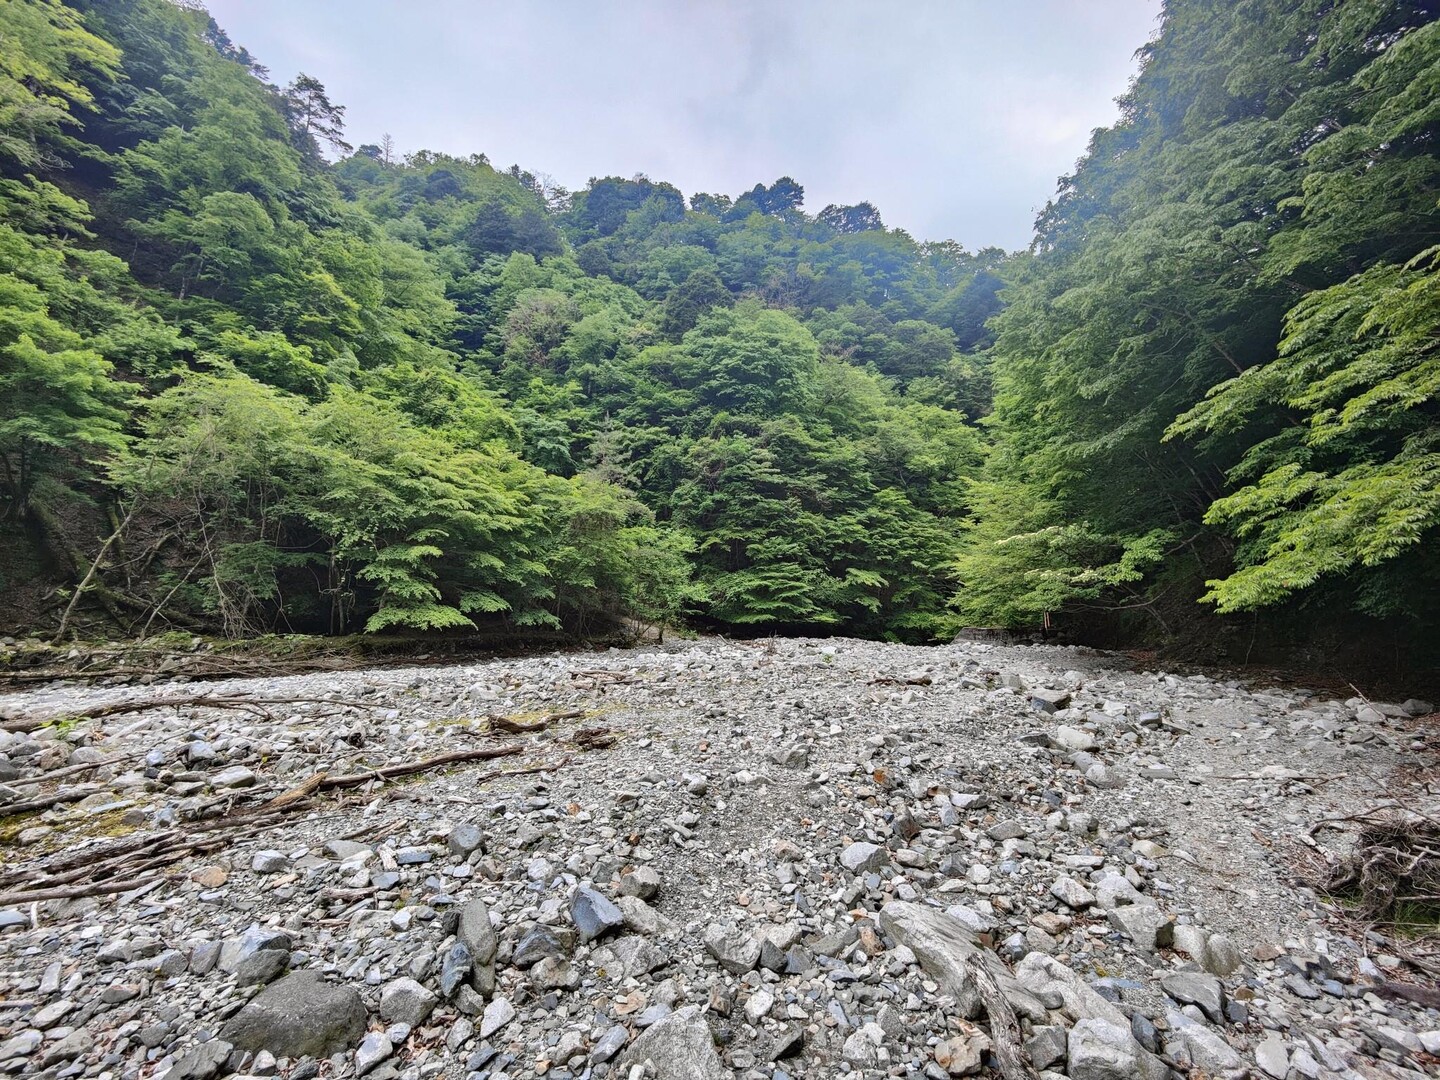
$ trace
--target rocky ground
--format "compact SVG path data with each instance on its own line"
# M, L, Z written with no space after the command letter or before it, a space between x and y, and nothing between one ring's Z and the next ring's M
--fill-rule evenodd
M926 649L848 640L704 641L626 651L209 683L96 686L58 683L0 697L7 728L41 728L0 735L0 1073L40 1077L199 1078L225 1075L510 1078L943 1077L983 1074L1102 1080L1173 1075L1296 1078L1434 1076L1440 1045L1436 992L1406 960L1415 944L1361 927L1296 881L1346 849L1353 816L1391 805L1436 816L1438 731L1424 702L1391 706L1205 677L1131 671L1122 659L1077 649L960 644ZM504 751L387 780L382 771L444 753ZM227 699L108 712L102 707L200 695Z

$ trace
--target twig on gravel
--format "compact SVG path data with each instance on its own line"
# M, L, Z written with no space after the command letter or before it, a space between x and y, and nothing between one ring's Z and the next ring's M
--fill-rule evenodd
M459 763L516 755L524 752L524 746L517 744L508 744L503 746L452 751L429 758L342 776L324 777L320 782L317 790L330 790L360 786L373 780L383 780L412 775Z
M544 730L552 724L571 719L583 718L586 710L573 710L565 712L552 713L530 722L519 721L510 717L492 714L486 717L487 727L483 733L465 729L464 734L477 736L483 734L493 735L498 733L517 734L533 733Z

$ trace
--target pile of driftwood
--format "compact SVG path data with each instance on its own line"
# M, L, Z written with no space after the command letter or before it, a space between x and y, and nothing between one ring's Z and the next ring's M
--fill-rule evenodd
M1311 835L1324 828L1339 828L1344 823L1359 826L1351 849L1308 877L1313 886L1339 901L1346 913L1362 923L1389 928L1408 944L1400 949L1410 963L1433 976L1440 975L1440 818L1411 808L1389 806L1319 822L1311 830Z
M183 858L224 850L238 839L279 825L295 811L316 809L316 795L374 784L469 763L515 756L534 748L514 742L441 752L430 757L340 775L320 770L295 786L266 801L237 806L233 800L246 797L238 792L215 800L212 806L225 805L218 815L160 831L99 844L85 845L34 864L0 871L0 904L5 906L119 893L144 892L168 879L165 871ZM246 699L198 695L96 707L82 715L94 718L169 706L243 708L321 699L278 698ZM0 808L0 818L80 800L100 788L82 785ZM504 717L489 717L488 734L538 732L561 720L581 717L583 712L553 714L527 723ZM568 755L560 760L489 772L467 779L477 786L501 777L555 771L570 763ZM569 743L581 751L613 746L617 737L606 728L580 728L570 736ZM69 767L32 779L41 782L87 769L129 761L124 755L89 765ZM357 703L325 700L325 704L362 704Z

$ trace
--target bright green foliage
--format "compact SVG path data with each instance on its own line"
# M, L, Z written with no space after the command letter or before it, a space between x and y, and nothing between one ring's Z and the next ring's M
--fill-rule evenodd
M1431 248L1403 267L1383 263L1340 285L1309 295L1289 313L1278 359L1216 387L1207 399L1173 425L1175 434L1240 428L1258 412L1281 405L1301 419L1296 425L1253 447L1233 474L1249 483L1211 505L1206 521L1231 527L1244 541L1243 566L1228 578L1212 581L1208 597L1223 612L1271 604L1313 585L1319 578L1386 563L1410 551L1440 524L1440 427L1434 406L1440 382L1440 248ZM1388 603L1404 608L1413 598L1396 595Z
M957 603L967 619L1015 625L1067 606L1182 610L1194 598L1231 613L1304 597L1313 612L1411 613L1433 619L1433 578L1421 571L1415 552L1435 533L1435 245L1440 239L1440 160L1433 151L1440 128L1440 27L1432 4L1378 0L1334 4L1319 0L1172 0L1115 127L1095 133L1090 152L1040 218L1033 254L1010 269L993 350L995 453L977 499Z
M197 6L153 0L0 3L0 452L7 501L36 518L40 539L0 523L0 544L42 544L78 570L103 555L88 591L124 629L148 632L174 622L241 635L269 629L455 632L531 625L583 630L693 618L724 626L830 627L926 640L945 630L968 477L980 466L980 440L965 419L988 411L984 321L994 312L999 253L917 243L865 203L806 214L803 187L788 176L731 197L685 197L665 182L600 178L572 195L517 167L422 151L400 158L387 138L329 165L321 150L346 151L345 112L309 74L282 89Z

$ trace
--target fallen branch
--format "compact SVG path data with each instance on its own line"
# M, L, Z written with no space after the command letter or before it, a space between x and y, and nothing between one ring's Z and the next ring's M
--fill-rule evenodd
M578 729L572 738L573 743L580 749L585 750L604 749L615 745L617 737L609 728L601 728Z
M155 882L158 878L153 875L149 877L119 881L105 881L73 886L0 894L0 905L10 906L43 901L73 899L126 892Z
M63 804L82 800L102 790L99 786L91 785L77 788L72 788L36 799L23 802L12 803L0 808L0 817L9 817L44 809Z
M115 757L94 762L65 767L40 774L35 776L16 779L8 782L8 786L13 787L29 786L59 779L63 777L113 765L122 764L137 760L138 755L120 755Z
M565 720L582 718L585 714L585 710L572 710L567 712L552 713L531 722L522 722L506 716L494 715L487 716L487 733L527 734L544 730L551 725Z
M524 752L524 747L518 744L510 744L505 746L453 751L422 760L383 767L360 773L322 778L316 790L332 790L360 786L376 779L387 780L416 774L459 763L516 755Z
M1027 1059L1022 1048L1019 1022L996 977L989 965L992 961L988 953L976 952L967 957L963 966L976 988L989 1020L992 1047L1004 1080L1034 1080L1036 1074Z
M0 724L0 729L12 732L33 731L63 719L101 719L113 716L164 708L196 707L253 711L263 711L265 706L291 704L321 704L378 709L387 709L393 707L385 703L310 697L253 698L249 697L206 695L190 695L166 698L154 698L96 706L86 709L56 714L43 718L27 717L7 720Z

